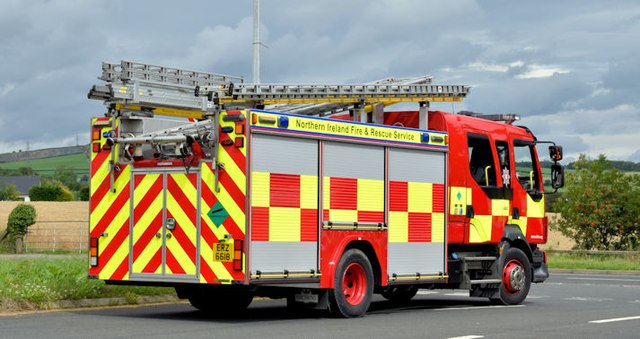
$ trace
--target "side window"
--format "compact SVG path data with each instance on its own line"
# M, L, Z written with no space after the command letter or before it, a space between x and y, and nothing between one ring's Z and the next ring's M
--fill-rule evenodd
M468 141L469 167L472 178L481 186L487 187L496 186L496 171L493 158L491 145L487 136L476 134L468 134Z
M500 170L499 174L502 180L503 186L510 189L511 185L510 163L509 148L508 143L504 141L496 141L496 151L500 165Z
M537 169L538 168L534 151L534 146L531 142L515 140L514 143L514 150L515 164L517 176L517 180L522 187L531 195L539 195L540 174Z

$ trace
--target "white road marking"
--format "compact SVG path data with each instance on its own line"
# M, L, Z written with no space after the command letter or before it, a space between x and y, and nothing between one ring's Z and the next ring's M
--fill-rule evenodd
M588 322L590 323L599 324L606 323L623 321L632 320L640 320L640 316L633 316L631 317L615 318L590 321Z
M563 300L574 301L595 301L599 302L606 301L610 301L614 299L610 298L599 298L581 297L573 297L569 298L563 298Z
M475 339L484 338L484 336L480 335L467 335L465 336L451 337L447 339Z
M611 278L588 278L572 277L568 277L567 280L582 280L601 281L615 281L634 282L640 282L640 279L631 279Z
M510 308L525 307L525 305L493 305L491 306L480 306L458 307L454 307L444 308L434 309L434 311L449 311L466 310L470 310L489 309L506 308Z

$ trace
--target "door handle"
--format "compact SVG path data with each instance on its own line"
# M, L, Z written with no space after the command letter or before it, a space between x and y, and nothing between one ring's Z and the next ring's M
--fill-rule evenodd
M173 218L167 218L165 223L166 229L170 230L174 230L176 226L176 220Z

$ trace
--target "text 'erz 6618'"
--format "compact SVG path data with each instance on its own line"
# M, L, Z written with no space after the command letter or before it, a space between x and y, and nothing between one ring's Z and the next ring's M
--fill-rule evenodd
M514 114L448 113L428 110L430 102L460 101L470 92L467 85L434 85L430 77L384 79L364 84L339 85L245 84L242 78L124 61L118 64L103 63L102 84L93 86L88 98L105 101L107 113L91 120L90 277L116 284L172 286L197 309L212 313L242 312L256 296L286 298L289 306L324 308L339 316L356 317L366 313L374 292L396 302L409 301L420 288L468 289L471 295L506 304L523 303L532 282L541 283L548 277L545 253L537 248L547 240L547 219L545 215L545 185L535 145L548 143L553 164L550 188L557 189L563 185L562 148L551 142L538 141L528 128L512 125L519 118ZM388 106L402 102L414 102L416 111L392 111Z

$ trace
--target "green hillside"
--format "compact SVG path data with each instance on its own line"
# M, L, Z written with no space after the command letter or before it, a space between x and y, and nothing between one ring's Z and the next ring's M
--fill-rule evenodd
M0 169L18 169L22 167L30 167L40 175L52 175L57 168L62 165L74 170L77 175L89 174L89 160L86 154L82 153L78 153L76 154L66 155L47 158L36 159L27 161L19 161L3 163L0 163Z

